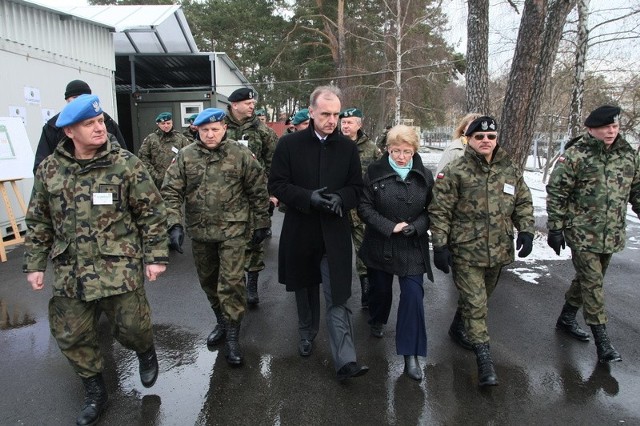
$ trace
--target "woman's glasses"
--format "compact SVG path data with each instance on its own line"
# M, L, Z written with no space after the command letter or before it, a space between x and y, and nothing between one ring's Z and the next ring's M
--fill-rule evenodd
M475 133L473 136L474 139L478 141L480 141L484 139L485 137L489 139L490 140L495 140L497 137L497 135L492 133L491 134Z
M414 153L414 152L410 150L405 150L394 149L390 150L391 155L396 156L398 156L403 153L404 157L412 157Z

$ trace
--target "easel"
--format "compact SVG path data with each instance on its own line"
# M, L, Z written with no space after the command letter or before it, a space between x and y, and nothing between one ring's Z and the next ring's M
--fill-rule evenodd
M24 243L24 239L20 234L16 219L12 209L5 183L10 182L15 194L17 200L24 214L26 214L26 206L21 194L17 186L17 179L12 179L10 180L0 180L0 193L2 197L11 226L13 230L14 238L5 242L0 235L0 261L3 262L7 261L7 257L5 247L18 244Z

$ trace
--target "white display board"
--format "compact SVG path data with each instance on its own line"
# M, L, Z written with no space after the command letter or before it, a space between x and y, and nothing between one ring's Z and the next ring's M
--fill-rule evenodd
M0 117L0 181L25 179L33 177L32 169L34 162L34 155L25 127L21 118L15 117Z

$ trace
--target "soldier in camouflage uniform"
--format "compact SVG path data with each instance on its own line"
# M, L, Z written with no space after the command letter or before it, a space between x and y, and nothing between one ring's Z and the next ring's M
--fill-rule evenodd
M459 292L462 303L461 316L477 359L480 386L498 384L490 354L489 339L486 322L488 300L495 288L503 266L514 261L514 226L518 230L517 245L520 257L527 257L532 249L534 226L533 208L531 195L520 170L516 168L507 155L497 144L497 124L493 118L484 116L473 121L467 129L468 145L464 155L448 164L437 176L433 191L433 199L429 207L434 255L434 265L447 274L451 265L454 282Z
M44 285L44 272L50 257L54 271L53 296L49 303L49 317L51 333L85 386L85 402L77 420L78 425L92 424L98 419L106 404L108 398L102 374L104 364L97 334L99 313L104 311L111 324L114 337L126 348L136 351L140 365L140 377L144 387L152 387L158 375L158 363L154 347L149 307L143 286L145 275L152 282L165 270L168 259L165 206L159 193L144 165L138 158L115 143L115 137L107 134L98 96L85 94L67 104L58 117L56 126L63 129L66 135L52 155L43 160L36 173L26 221L28 227L23 269L33 290L41 290Z
M162 191L168 210L171 244L179 246L182 242L182 205L185 204L185 221L188 233L192 240L194 261L201 285L217 318L217 325L207 338L208 345L214 345L226 337L226 359L229 364L240 365L243 359L238 340L240 327L246 304L244 278L245 250L252 218L254 230L251 243L258 244L262 242L270 225L268 213L268 195L262 167L247 148L233 140L225 139L224 111L210 107L201 112L193 123L198 126L199 140L181 150L167 172Z
M243 144L249 148L263 167L265 175L264 180L268 179L276 143L278 138L274 131L267 126L255 115L256 94L251 88L242 88L234 91L228 99L231 103L228 107L228 111L225 121L227 128L227 137ZM264 259L264 243L254 244L250 242L247 247L245 271L247 271L247 300L250 307L259 303L258 288L259 272L265 268ZM271 196L270 201L273 206L278 206L278 200ZM252 215L259 212L251 212ZM273 211L271 206L269 211Z
M158 128L155 130L144 139L138 153L138 155L151 175L157 187L161 188L166 171L179 150L192 142L190 140L173 128L172 114L168 112L164 112L157 116L156 121Z
M591 112L584 123L587 128L587 133L571 141L564 153L560 156L547 186L548 244L559 254L565 243L569 245L576 274L565 296L565 303L555 328L565 331L578 340L589 341L588 335L576 322L576 313L582 306L585 322L592 328L599 362L621 361L620 355L610 343L606 330L607 317L605 313L603 279L613 253L620 251L625 247L625 219L628 201L632 204L633 211L640 216L640 168L638 155L619 134L619 122L620 108L612 106L602 106Z
M348 108L341 112L340 117L340 126L342 134L356 143L360 159L363 175L365 174L369 165L380 158L382 154L376 146L362 130L362 126L363 114L358 108ZM362 244L365 232L365 225L358 215L356 208L349 211L352 238L356 253L358 253ZM369 282L367 274L367 268L360 257L356 255L356 268L361 284L361 306L364 310L368 308L369 291Z
M189 124L189 126L184 130L182 134L191 142L195 141L197 134L197 126L193 125L194 121L197 116L197 114L192 114L187 120Z

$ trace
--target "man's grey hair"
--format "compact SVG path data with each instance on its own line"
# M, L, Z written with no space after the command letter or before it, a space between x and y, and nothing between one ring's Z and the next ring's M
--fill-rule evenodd
M327 85L325 86L320 86L315 89L312 93L310 97L310 101L309 103L310 107L315 108L317 105L317 101L319 97L327 95L327 94L334 95L342 102L342 92L337 86L331 85Z

